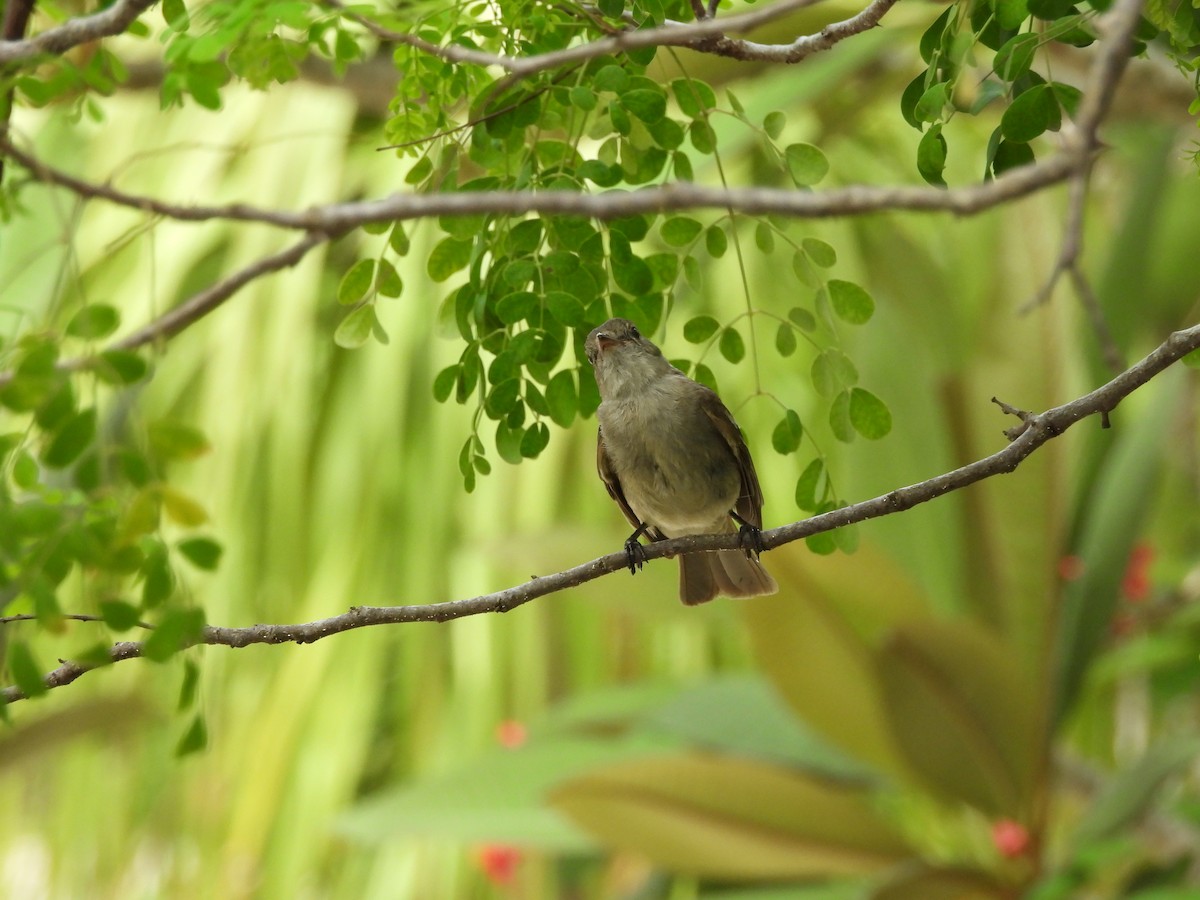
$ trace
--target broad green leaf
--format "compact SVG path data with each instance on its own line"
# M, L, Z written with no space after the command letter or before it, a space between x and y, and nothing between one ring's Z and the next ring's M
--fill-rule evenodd
M922 137L918 145L917 158L917 169L926 182L935 186L946 186L946 182L943 174L947 157L947 143L942 133L942 127L940 123L930 127Z
M64 468L76 460L90 445L94 439L96 427L96 412L94 408L89 408L74 415L55 433L48 447L42 455L42 463L49 468L59 469Z
M863 324L871 319L874 311L874 302L869 293L859 285L846 281L833 279L828 282L826 286L833 309L839 318L851 324Z
M431 252L427 264L427 272L432 280L439 283L445 281L456 272L467 266L471 257L473 242L447 237L437 244Z
M934 122L941 119L944 110L949 101L950 84L943 82L932 85L923 92L914 109L914 117L919 122Z
M704 82L696 79L679 78L671 82L671 88L681 112L690 118L694 119L702 115L707 111L716 108L716 97L711 87Z
M1058 103L1050 86L1042 83L1024 92L1013 101L1003 115L1000 124L1001 132L1006 140L1018 143L1026 143L1048 130L1057 130L1061 125L1061 114Z
M694 148L701 153L707 155L712 154L716 148L716 136L712 127L706 119L695 119L688 128L689 138Z
M155 544L152 552L148 552L142 567L143 576L142 597L142 605L149 610L156 607L171 596L175 587L175 577L169 563L165 549L160 545Z
M578 402L575 384L575 373L570 370L564 370L555 374L547 385L545 397L550 416L555 423L564 428L571 426L578 408Z
M208 521L208 514L202 505L191 496L171 486L165 485L160 488L160 494L162 510L173 523L186 527L193 528L203 524Z
M883 709L884 699L872 654L894 624L924 614L927 600L905 571L867 544L853 558L840 554L818 558L794 543L770 553L767 564L787 595L786 604L769 598L752 598L740 604L757 663L806 723L855 757L894 777L908 778L908 770L898 753Z
M208 571L217 569L223 549L219 543L209 538L197 537L179 541L178 550L191 564L200 569Z
M357 303L364 297L371 286L375 271L375 261L371 259L362 259L355 263L342 277L337 292L337 302L342 305L352 305Z
M773 252L775 245L775 237L774 230L768 222L763 221L758 223L755 230L755 239L757 248L764 254L769 254Z
M594 90L617 93L623 91L628 85L629 77L625 69L617 65L609 65L600 69L591 80L591 84Z
M189 25L189 18L184 0L164 0L162 10L164 19L168 25L180 32L187 32Z
M377 265L375 288L382 297L397 298L403 294L403 281L391 262L387 260L380 260Z
M111 384L120 385L129 385L139 382L148 374L149 364L136 352L125 350L107 350L98 355L92 363L93 370L100 379Z
M726 251L728 246L728 239L723 229L718 225L712 225L706 231L706 248L709 255L715 258L722 258Z
M169 610L155 627L143 644L143 656L148 659L159 662L165 661L200 638L205 624L205 618L202 610L197 608Z
M203 715L197 714L192 720L176 747L175 753L176 757L183 757L201 751L207 747L208 737L205 721Z
M950 16L954 11L954 7L949 7L940 14L923 33L919 43L919 51L924 61L928 64L933 64L943 45L944 36L950 22Z
M780 355L786 358L791 356L795 351L797 347L797 341L794 329L792 325L786 322L781 322L778 327L776 334L776 348Z
M877 657L878 675L886 700L885 708L892 732L912 769L925 786L946 800L967 803L992 816L1022 817L1031 802L1041 748L1043 714L1036 686L1014 652L992 634L967 621L928 621L905 622L896 628Z
M8 669L16 685L26 696L31 698L45 694L48 690L43 678L43 670L25 641L17 639L8 641L5 656Z
M890 432L892 424L891 414L888 408L880 399L870 392L860 387L853 387L850 392L849 407L849 415L851 423L856 431L868 440L879 440Z
M212 447L202 431L195 427L179 421L166 419L154 421L148 425L147 432L150 448L157 457L167 460L194 459L209 452Z
M530 291L519 291L501 297L496 303L494 309L495 315L505 324L514 324L529 319L538 308L539 304L538 296Z
M1011 889L1007 882L999 880L994 876L982 871L963 867L936 867L926 864L915 867L905 867L871 893L871 900L1005 900L1011 896Z
M433 392L435 399L440 403L446 402L452 393L458 378L460 367L457 363L440 371L434 381Z
M371 336L375 320L375 312L373 306L368 304L350 312L339 324L334 334L334 341L337 345L346 349L355 349L362 346Z
M797 507L806 512L815 512L824 500L828 491L828 484L823 459L817 458L810 462L803 471L797 482L795 493L795 500Z
M1029 71L1040 40L1039 35L1032 33L1024 33L1015 36L1006 42L997 53L993 63L996 74L1007 82L1013 82Z
M621 102L630 113L645 123L652 124L662 119L666 112L666 96L659 91L644 89L639 89L621 93Z
M817 325L815 317L811 311L798 307L794 307L789 310L788 315L789 320L801 330L810 333L814 331Z
M525 432L521 440L520 447L521 456L525 458L536 458L545 448L549 442L549 430L544 422L538 422L531 425Z
M995 0L994 8L999 25L1005 29L1016 29L1023 23L1028 16L1030 11L1026 0Z
M778 766L732 757L679 754L614 764L571 779L551 791L551 804L600 837L604 844L642 855L671 871L729 880L755 880L856 875L897 864L912 853L901 838L875 814L867 795L859 789L850 789Z
M686 322L683 328L683 336L689 343L701 343L712 337L720 329L720 323L714 318L710 316L697 316Z
M117 310L111 306L104 304L91 304L78 311L67 325L66 332L69 336L89 340L96 340L106 337L116 331L120 323L120 316Z
M140 619L140 612L137 607L123 600L106 600L99 603L100 612L109 628L119 632L126 631L136 626Z
M697 220L682 216L673 216L664 221L660 230L663 240L670 246L680 247L688 245L698 237L703 229L703 225Z
M814 387L821 396L832 397L855 384L858 379L858 372L852 361L841 351L835 348L829 348L815 358L811 368L811 376Z
M598 104L598 100L595 94L591 89L584 85L577 85L570 89L569 95L571 104L582 111L586 112L590 112L595 109Z
M739 363L744 357L746 352L744 341L740 333L734 327L728 327L723 330L718 344L719 350L723 357L733 364Z
M829 164L823 152L813 145L805 143L797 143L788 146L785 151L785 157L789 173L796 184L803 186L811 186L821 181L829 171Z
M584 305L577 296L561 291L552 291L547 293L544 299L546 307L555 320L568 327L579 328L586 324L586 311Z
M830 268L836 264L837 256L835 248L826 242L818 239L809 237L802 240L802 248L814 265L824 268Z
M834 399L829 412L829 423L833 434L836 439L844 443L850 443L855 438L855 432L850 416L850 390L842 390Z
M793 410L788 409L773 431L772 438L772 444L776 452L785 455L795 452L799 447L803 433L801 422L797 413Z
M997 146L992 162L992 171L997 177L1005 172L1035 162L1035 156L1031 147L1026 143L1015 143L1002 139Z
M787 119L786 114L780 111L773 111L764 118L763 127L768 136L773 140L777 140L783 132Z

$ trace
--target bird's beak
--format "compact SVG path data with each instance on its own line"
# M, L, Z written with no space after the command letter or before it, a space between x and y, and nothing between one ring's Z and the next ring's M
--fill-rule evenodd
M602 352L619 343L617 339L606 333L602 332L596 335L598 348Z

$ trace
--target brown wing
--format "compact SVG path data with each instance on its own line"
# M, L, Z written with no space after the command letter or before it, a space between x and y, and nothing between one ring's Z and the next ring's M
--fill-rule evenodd
M734 510L745 523L761 529L763 497L749 449L739 428L731 414L714 392L707 398L703 406L705 412L728 445L737 463L741 479L741 491Z
M604 483L608 492L617 504L627 520L636 529L642 528L643 524L628 503L618 478L612 467L603 438L602 430L598 430L597 437L597 467L600 478ZM644 533L653 541L666 539L657 528L650 526Z

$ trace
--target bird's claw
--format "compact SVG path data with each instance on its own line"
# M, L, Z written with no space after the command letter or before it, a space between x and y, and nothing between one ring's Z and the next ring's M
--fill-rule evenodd
M636 574L642 567L646 561L646 556L644 548L636 539L632 537L625 542L624 548L627 560L627 564L630 570L631 574Z
M739 544L749 558L756 558L766 549L762 537L761 529L751 525L743 523L739 529Z

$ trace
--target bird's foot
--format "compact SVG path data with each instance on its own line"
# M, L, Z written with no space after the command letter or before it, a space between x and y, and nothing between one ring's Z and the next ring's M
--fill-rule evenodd
M631 574L636 574L642 567L646 561L646 557L645 550L635 537L631 537L625 542L624 547L628 566L630 570Z
M756 558L766 549L762 537L761 529L743 522L739 529L739 544L749 558Z

